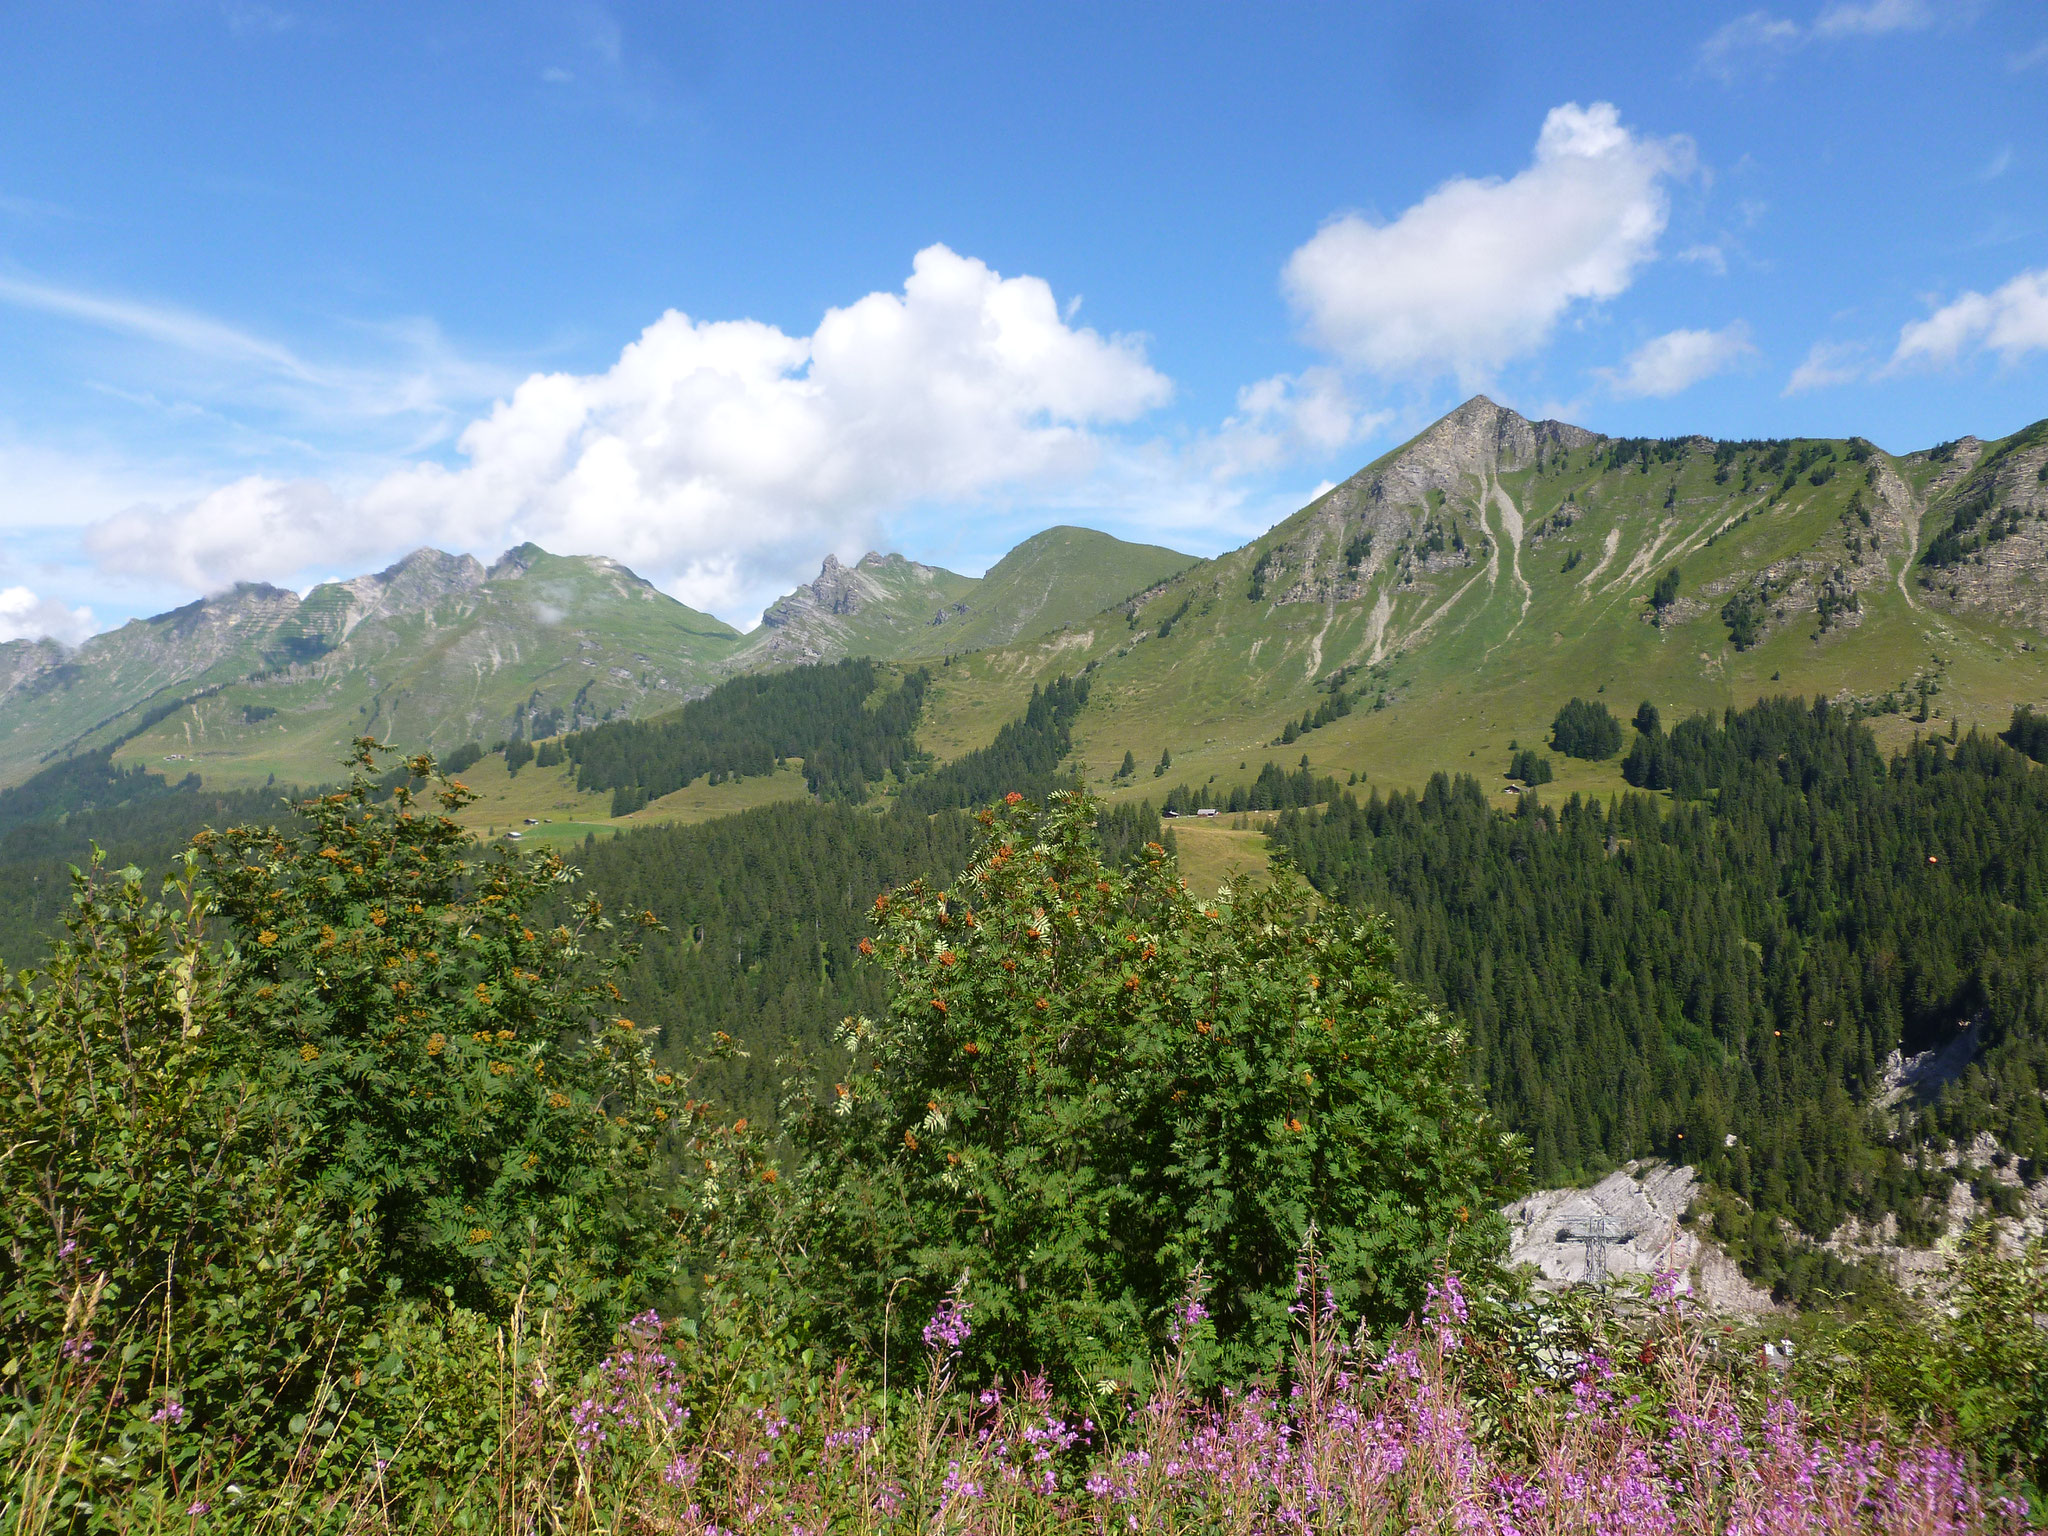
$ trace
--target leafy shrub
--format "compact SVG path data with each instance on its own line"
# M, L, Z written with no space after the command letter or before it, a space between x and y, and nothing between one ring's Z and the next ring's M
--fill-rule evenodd
M1338 1303L1384 1327L1414 1312L1437 1265L1496 1253L1503 1233L1494 1208L1520 1153L1492 1129L1460 1064L1460 1035L1392 977L1386 927L1314 903L1296 876L1198 903L1158 847L1126 872L1102 863L1087 797L1066 792L1042 820L1020 797L984 818L989 833L953 892L917 883L877 899L872 946L895 984L887 1015L848 1021L846 1081L822 1090L789 1139L805 1156L795 1184L808 1291L825 1337L879 1357L890 1304L914 1314L954 1288L976 1318L969 1365L985 1378L1044 1371L1061 1394L1089 1395L1101 1379L1133 1380L1171 1327L1173 1307L1197 1273L1208 1290L1223 1366L1239 1372L1281 1360L1295 1291L1294 1251L1312 1228L1327 1257Z
M1810 1397L1849 1413L1875 1398L1899 1424L1927 1428L1952 1425L1959 1441L1975 1450L1985 1473L2026 1483L2038 1501L2048 1490L2048 1331L2039 1321L2048 1314L2048 1247L2037 1240L2021 1252L2006 1252L1992 1223L1982 1222L1972 1229L1951 1265L1944 1306L1926 1308L1876 1307L1847 1318L1818 1313L1810 1322L1812 1362L1802 1364L1800 1386Z
M1622 727L1603 703L1574 698L1553 718L1552 747L1563 755L1596 761L1611 757L1620 747Z
M236 827L194 839L222 912L241 933L227 1005L254 1068L318 1131L311 1179L340 1208L374 1208L382 1246L408 1289L449 1290L473 1306L505 1305L522 1267L546 1256L587 1293L604 1330L635 1293L636 1271L661 1233L652 1193L657 1148L681 1104L672 1075L655 1067L650 1039L616 1011L616 975L636 949L618 941L599 901L566 902L572 875L556 856L478 855L469 833L447 814L421 814L414 789L401 785L388 806L375 800L369 775L380 747L360 742L350 788L302 803L300 828ZM473 798L445 780L434 794L445 813ZM418 781L435 773L431 757L409 760Z
M288 1458L298 1446L293 1418L331 1423L332 1362L354 1339L378 1256L374 1228L344 1204L321 1199L306 1183L316 1149L304 1122L249 1072L248 1048L231 1011L233 959L211 942L216 912L191 862L153 899L136 869L110 873L97 861L80 877L68 935L53 946L44 972L0 977L0 1071L8 1130L0 1144L0 1463L12 1468L14 1514L67 1526L96 1502L117 1508L150 1486ZM205 1440L182 1430L204 1423Z

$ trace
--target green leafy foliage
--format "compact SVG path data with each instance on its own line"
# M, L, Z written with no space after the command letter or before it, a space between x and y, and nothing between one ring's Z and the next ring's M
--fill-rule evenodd
M173 786L152 773L139 792L114 804L98 798L54 818L25 822L0 836L0 956L20 966L38 959L70 913L71 868L89 863L96 847L104 852L106 866L162 870L177 865L193 833L202 825L272 815L284 804L284 794L275 788L228 791L201 788L191 779Z
M2006 1249L1991 1222L1975 1226L1960 1247L1941 1306L1924 1310L1897 1306L1872 1308L1847 1317L1818 1313L1808 1323L1809 1346L1799 1364L1798 1384L1803 1394L1848 1416L1876 1400L1901 1424L1950 1429L1981 1458L1986 1473L2030 1485L2038 1501L2048 1489L2048 1331L2039 1321L2048 1314L2048 1249L2038 1240L2018 1252Z
M659 1145L681 1101L673 1075L655 1064L651 1036L619 1013L616 975L635 947L621 943L595 897L577 903L556 923L544 920L573 877L557 856L482 855L451 817L468 793L444 780L426 807L409 785L380 805L369 777L379 748L360 742L350 788L303 803L299 827L236 827L194 839L221 910L242 939L228 1002L256 1069L316 1129L317 1188L341 1208L372 1210L393 1272L409 1290L451 1291L474 1304L501 1305L539 1253L576 1275L600 1315L625 1303L662 1225L651 1178ZM431 757L408 764L422 782L435 773Z
M1277 1364L1285 1349L1298 1245L1314 1230L1341 1306L1385 1326L1410 1314L1436 1270L1497 1252L1503 1233L1493 1206L1517 1172L1518 1148L1491 1128L1461 1068L1459 1034L1393 977L1390 937L1380 924L1318 906L1284 870L1269 888L1194 900L1157 844L1127 871L1103 863L1087 798L1064 792L1044 817L1012 794L952 890L921 881L877 899L871 948L892 977L887 1012L849 1021L843 1039L853 1058L843 1081L811 1094L789 1137L804 1159L796 1177L807 1285L827 1336L878 1353L892 1295L901 1314L922 1317L953 1289L973 1314L972 1364L984 1376L1046 1371L1060 1391L1087 1396L1101 1378L1134 1379L1195 1276L1207 1290L1223 1362L1234 1371Z
M249 1071L249 1045L231 1009L233 959L214 943L216 913L191 861L154 899L133 867L112 874L96 860L80 878L66 936L53 945L43 972L0 977L0 1071L7 1127L0 1155L0 1461L11 1468L13 1511L63 1525L86 1518L77 1502L96 1486L113 1508L151 1479L196 1477L206 1461L273 1462L297 1449L294 1415L320 1422L332 1403L331 1361L356 1333L379 1253L374 1226L309 1187L316 1147L304 1121ZM179 1432L186 1419L209 1425L208 1443Z

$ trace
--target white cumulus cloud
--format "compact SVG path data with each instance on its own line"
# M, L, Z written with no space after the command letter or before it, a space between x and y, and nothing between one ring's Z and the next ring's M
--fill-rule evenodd
M709 321L671 310L653 323L602 374L534 374L458 437L459 465L414 464L347 496L321 483L248 477L175 509L139 508L95 525L88 545L103 567L213 589L233 580L339 568L426 542L488 554L528 538L558 553L607 553L656 578L690 604L744 618L743 603L810 566L824 547L855 554L885 514L932 501L969 502L1007 486L1060 483L1086 474L1101 449L1100 427L1130 421L1168 400L1171 384L1148 364L1140 342L1068 324L1043 279L1005 276L937 244L918 253L901 293L877 292L826 313L809 337L753 321Z
M1987 349L1999 352L2006 363L2014 363L2029 352L2048 349L2048 268L2022 272L1988 295L1969 290L1923 319L1904 325L1889 366L1894 370L1915 366L1952 366L1967 353Z
M1445 183L1391 222L1379 223L1355 213L1337 217L1292 254L1283 282L1310 339L1346 362L1381 374L1436 377L1451 373L1467 386L1484 382L1506 363L1540 348L1574 303L1611 299L1627 289L1640 265L1650 260L1668 219L1667 179L1688 172L1692 157L1687 140L1640 137L1622 124L1614 105L1559 105L1545 118L1530 166L1509 179L1460 177Z
M1755 353L1747 323L1739 320L1719 330L1678 329L1656 337L1629 353L1620 369L1605 374L1615 395L1627 398L1672 396L1711 376L1725 371Z
M50 638L66 645L75 645L93 633L96 626L90 608L69 609L56 599L41 597L25 586L0 588L0 643L17 640Z
M1239 389L1235 409L1195 458L1206 463L1216 477L1224 479L1270 469L1304 458L1318 460L1356 444L1392 420L1392 413L1364 409L1352 396L1337 369L1314 366L1298 374L1273 376Z

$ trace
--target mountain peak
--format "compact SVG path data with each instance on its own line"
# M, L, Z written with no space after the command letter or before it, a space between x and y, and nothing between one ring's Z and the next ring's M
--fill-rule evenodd
M1550 418L1535 422L1481 394L1471 397L1424 432L1410 448L1421 448L1426 444L1451 452L1463 469L1476 470L1482 466L1491 471L1521 468L1552 448L1573 449L1596 441L1598 434Z
M548 552L533 542L526 541L507 550L494 561L486 572L488 578L510 579L525 575L539 561L548 557Z
M486 579L484 568L472 555L453 555L427 546L415 550L383 570L343 584L363 607L387 611L414 610L429 607L449 595L474 589Z

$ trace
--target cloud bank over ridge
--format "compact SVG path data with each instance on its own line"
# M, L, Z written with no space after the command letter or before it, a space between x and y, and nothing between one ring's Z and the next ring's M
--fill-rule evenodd
M730 614L750 593L826 548L848 550L868 539L886 511L937 498L968 503L996 489L1080 476L1101 452L1100 428L1128 423L1169 399L1171 383L1148 363L1140 342L1068 324L1044 280L1005 276L936 244L919 252L901 293L878 292L826 313L809 337L755 321L703 321L672 310L651 324L603 374L534 374L458 438L459 466L423 463L396 470L351 496L318 482L248 476L178 508L128 510L88 530L88 549L104 571L162 577L205 591L245 577L348 567L424 539L484 552L528 539L563 553L605 553L659 577L684 602Z

